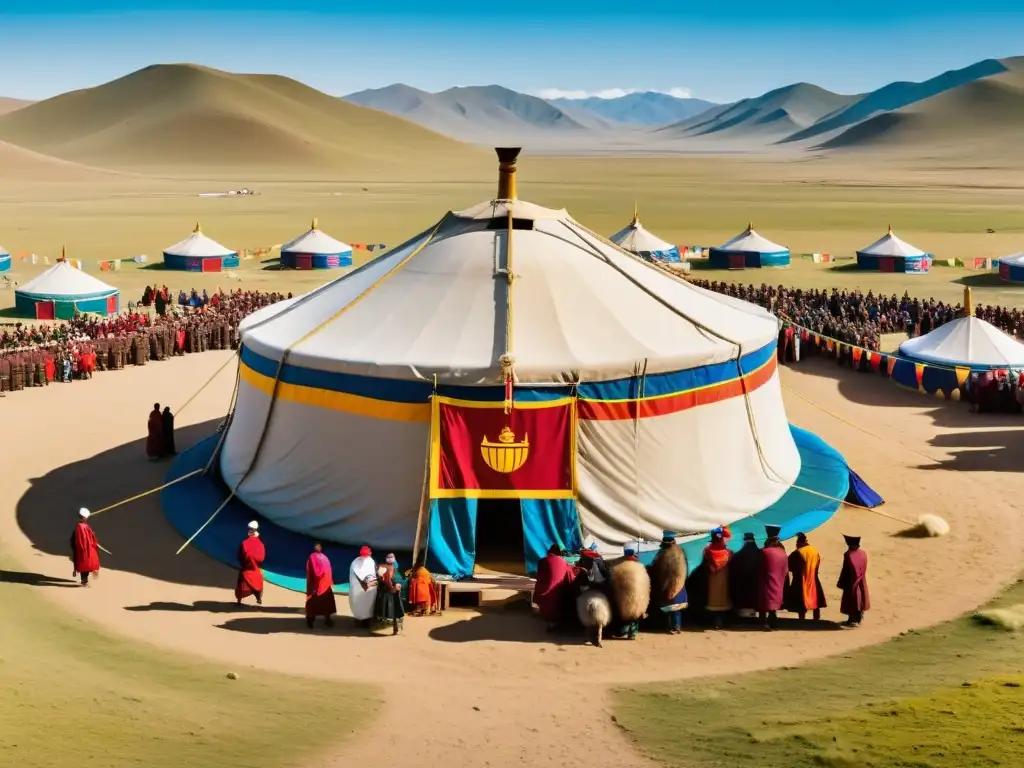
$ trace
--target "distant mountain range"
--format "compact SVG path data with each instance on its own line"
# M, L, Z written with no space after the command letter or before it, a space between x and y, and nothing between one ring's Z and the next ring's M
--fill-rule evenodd
M543 99L497 86L462 87L431 94L402 84L352 94L345 99L404 118L459 140L477 143L512 140L535 144L542 139L553 147L566 151L600 148L604 150L726 151L835 150L864 146L880 147L911 131L920 137L946 135L944 125L962 125L963 116L944 113L962 100L993 121L973 125L972 134L1024 132L1024 125L1017 119L1019 94L1014 73L1024 68L1024 58L991 59L920 82L895 82L868 93L845 96L803 81L729 104L716 104L698 99L686 99L655 92L632 93L618 98Z
M662 126L682 121L702 113L717 105L712 102L694 98L682 98L663 93L647 91L631 93L617 98L590 97L579 99L562 98L549 100L555 107L586 111L611 122L625 125Z
M895 82L866 94L842 95L804 82L774 90L760 96L712 108L696 116L654 131L662 142L683 141L703 145L727 145L809 149L848 149L863 145L878 147L893 142L901 142L912 133L924 140L950 134L950 127L967 131L966 122L972 122L970 133L976 138L989 132L1003 134L1017 131L1024 135L1024 122L1020 122L1024 101L1017 85L1024 67L1024 57L986 60L958 70L949 71L921 83Z

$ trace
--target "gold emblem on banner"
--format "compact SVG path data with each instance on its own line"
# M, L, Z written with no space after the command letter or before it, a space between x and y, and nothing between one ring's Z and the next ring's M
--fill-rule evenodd
M497 442L490 442L485 435L480 445L482 457L487 466L497 472L507 474L513 473L522 467L528 459L529 453L528 435L524 435L522 442L516 442L516 436L509 427L505 426L499 435Z

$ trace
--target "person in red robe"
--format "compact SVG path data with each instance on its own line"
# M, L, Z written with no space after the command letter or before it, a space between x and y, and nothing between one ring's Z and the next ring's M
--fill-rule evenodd
M240 544L238 552L239 572L235 590L236 601L240 604L244 598L250 595L255 595L257 604L262 606L262 597L264 586L264 580L260 566L265 558L265 548L259 537L258 524L255 520L248 524L247 538Z
M336 602L333 590L333 581L331 564L328 558L322 551L321 543L316 543L313 551L308 558L306 566L306 593L305 612L307 625L311 630L314 626L315 618L323 615L327 627L333 626L332 616L337 612Z
M160 404L156 403L149 415L148 422L148 434L146 444L146 451L147 455L151 461L158 460L163 454L164 449L163 428L163 419Z
M777 625L777 612L783 607L789 572L789 562L784 548L779 538L781 526L767 525L766 530L767 538L761 553L761 564L758 583L758 605L759 617L764 623L766 630L774 630Z
M870 597L866 578L868 563L867 553L860 546L861 537L843 535L848 547L844 556L842 569L836 587L842 590L840 611L849 618L845 625L853 628L858 627L862 621L864 612L870 609Z
M552 545L549 549L547 555L538 562L537 573L532 602L537 605L540 616L546 622L548 631L552 632L569 622L575 615L575 607L573 586L579 571L565 560L559 545Z
M100 569L99 550L98 542L94 532L88 523L90 513L88 509L82 508L79 512L80 519L73 532L70 540L71 554L71 559L74 565L73 570L73 576L80 576L82 587L88 587L90 574L98 574Z

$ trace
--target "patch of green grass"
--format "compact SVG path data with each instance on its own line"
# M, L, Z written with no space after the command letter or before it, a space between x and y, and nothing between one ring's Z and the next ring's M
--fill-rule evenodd
M83 766L167 768L226 766L233 768L269 768L286 765L333 746L347 737L364 712L382 703L378 693L369 687L272 674L246 667L217 666L121 639L95 629L84 621L64 617L38 593L42 587L0 581L0 764L25 768L79 768ZM14 568L5 558L0 558L3 568ZM227 672L236 672L239 679L228 679Z
M895 766L919 768L1018 765L1024 750L1024 637L987 626L967 616L924 631L907 633L884 644L802 666L746 675L616 690L616 722L628 732L642 751L666 764L702 768L773 768ZM994 608L1016 604L1024 598L1024 581L1020 581L992 604Z

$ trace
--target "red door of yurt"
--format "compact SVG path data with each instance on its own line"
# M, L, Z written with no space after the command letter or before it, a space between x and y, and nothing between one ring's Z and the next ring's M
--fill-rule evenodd
M1010 280L1010 269L1009 265L1004 263L1000 262L999 267L999 278L1003 280Z
M878 262L880 272L886 273L890 273L894 272L894 259L891 257L879 257Z
M108 315L112 315L117 313L117 307L118 301L116 296L109 296L106 301L106 311Z
M202 260L202 272L222 272L222 262L221 258L207 258Z
M294 261L295 269L302 270L309 270L313 268L312 261L314 257L310 254L296 254L294 257Z
M55 301L39 301L35 303L36 320L55 320Z
M741 270L745 268L745 254L729 254L729 264L728 269L733 270Z

